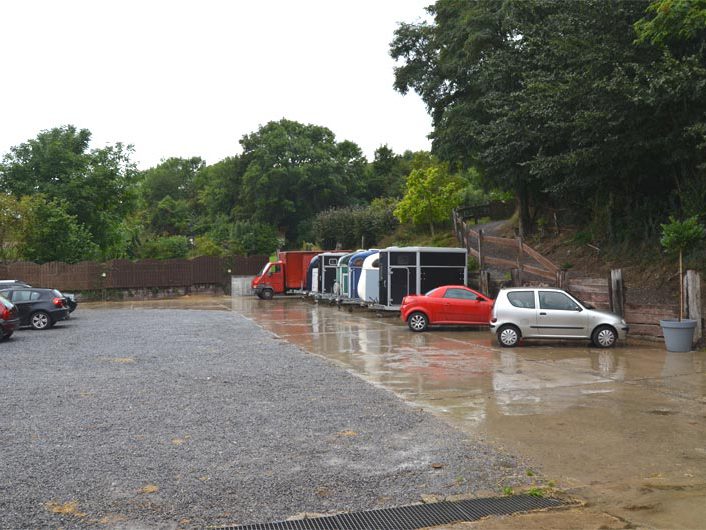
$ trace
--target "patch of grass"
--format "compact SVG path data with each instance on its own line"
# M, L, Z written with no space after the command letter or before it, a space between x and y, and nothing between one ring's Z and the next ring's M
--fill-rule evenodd
M502 489L503 495L510 496L514 495L514 491L512 487L508 486L507 486Z
M535 475L535 474L531 469L527 469L526 471L526 475L529 477L531 477Z
M545 489L541 487L536 486L532 486L534 487L530 487L527 491L526 494L534 497L545 497L546 493Z

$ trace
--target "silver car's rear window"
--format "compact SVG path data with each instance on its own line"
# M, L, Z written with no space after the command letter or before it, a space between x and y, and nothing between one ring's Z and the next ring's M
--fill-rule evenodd
M520 308L535 309L535 299L533 291L516 291L514 292L508 293L507 297L510 303L514 306Z

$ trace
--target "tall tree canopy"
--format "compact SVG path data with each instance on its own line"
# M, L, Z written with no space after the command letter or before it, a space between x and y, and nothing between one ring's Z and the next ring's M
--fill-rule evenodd
M271 223L284 231L289 241L295 241L301 233L303 223L311 220L316 213L332 207L349 204L363 195L365 188L364 180L366 161L359 147L350 141L336 142L334 134L328 128L312 125L306 125L284 119L277 122L270 122L251 134L244 136L241 142L243 149L242 159L246 168L243 175L241 201L237 208L238 213L246 215L256 221Z
M399 25L390 52L402 64L395 69L395 88L401 92L416 91L424 100L433 119L433 152L453 164L478 166L486 183L514 191L518 199L522 231L530 226L538 205L562 207L577 220L590 221L597 238L654 237L668 212L680 207L689 210L704 207L703 179L706 74L702 63L692 57L678 57L645 40L639 41L634 25L656 11L647 0L585 0L578 2L557 2L553 0L438 0L429 10L434 22ZM662 0L653 4L680 4L681 0Z
M62 208L82 228L105 255L120 239L119 226L125 215L134 208L134 178L136 170L130 159L132 148L119 143L101 148L89 149L91 132L68 125L40 132L37 137L11 149L0 165L0 190L11 193L15 197L43 194L54 206Z

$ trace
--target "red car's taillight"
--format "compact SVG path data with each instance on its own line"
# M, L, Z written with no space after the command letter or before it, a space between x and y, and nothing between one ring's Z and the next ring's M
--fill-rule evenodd
M52 301L53 305L54 305L57 307L62 307L64 306L64 302L62 298L55 297Z
M2 312L0 312L0 318L3 320L10 320L11 318L11 314L8 308L3 308Z

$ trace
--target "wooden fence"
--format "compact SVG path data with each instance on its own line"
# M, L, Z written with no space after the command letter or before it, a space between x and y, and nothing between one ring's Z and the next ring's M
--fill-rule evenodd
M195 285L229 285L231 275L240 276L256 275L268 259L266 255L250 256L213 257L207 256L190 259L146 260L133 261L125 260L114 260L106 262L84 262L73 264L54 262L39 264L28 262L14 262L0 265L0 279L15 279L22 280L34 286L54 288L67 291L87 291L103 289L134 289L180 287L187 287Z
M482 229L474 230L466 222L468 212L464 213L464 209L453 210L453 218L454 228L457 238L466 248L469 254L473 256L478 260L480 270L484 270L487 265L518 272L520 278L524 272L563 287L565 274L557 265L524 242L521 237L509 238L485 235Z

